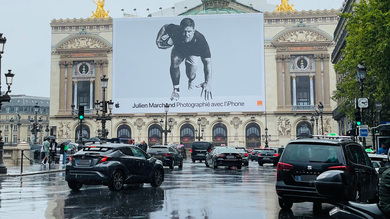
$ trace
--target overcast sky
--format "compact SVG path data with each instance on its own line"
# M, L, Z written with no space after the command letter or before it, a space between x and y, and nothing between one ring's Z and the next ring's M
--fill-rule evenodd
M0 0L0 31L7 40L4 53L1 60L1 71L2 91L6 90L4 75L10 68L15 75L12 87L12 94L23 94L31 96L35 96L50 97L50 49L51 35L50 23L52 19L81 18L86 18L92 15L92 11L95 11L96 7L92 0ZM172 8L177 2L187 2L180 5L188 3L190 9L191 5L190 0L185 1L175 0L106 0L105 10L110 10L109 14L113 18L118 18L123 17L123 12L128 13L135 13L134 8L138 16L147 16L147 7L150 13L158 12L160 7L165 8ZM294 8L298 10L337 9L341 8L344 0L290 0L289 3L294 4ZM236 0L245 4L252 4L257 10L256 5L265 0ZM281 0L266 0L270 4L280 4Z

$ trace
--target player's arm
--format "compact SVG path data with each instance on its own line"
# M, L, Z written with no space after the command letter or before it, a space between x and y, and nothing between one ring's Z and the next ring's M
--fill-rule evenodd
M157 47L160 49L165 49L170 48L173 44L173 42L171 38L170 37L170 30L172 29L168 27L170 27L169 25L171 24L167 24L160 28L160 29L157 35L156 42Z
M198 86L202 88L201 93L201 97L203 94L204 91L204 96L205 100L213 99L212 98L212 94L211 89L212 91L211 82L212 75L211 64L211 58L201 58L201 60L203 64L204 75L205 81Z

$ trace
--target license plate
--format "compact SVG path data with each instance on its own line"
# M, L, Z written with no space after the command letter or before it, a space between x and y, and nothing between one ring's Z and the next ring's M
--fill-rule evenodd
M270 158L266 157L264 157L263 160L270 160Z
M154 157L158 158L162 158L162 155L154 155Z
M225 157L228 159L234 159L236 157L234 156L229 155Z
M199 156L205 156L205 154L201 153L196 154Z
M91 161L89 160L78 160L76 161L78 165L90 165Z
M317 176L315 175L296 175L295 178L296 181L311 181L315 180Z

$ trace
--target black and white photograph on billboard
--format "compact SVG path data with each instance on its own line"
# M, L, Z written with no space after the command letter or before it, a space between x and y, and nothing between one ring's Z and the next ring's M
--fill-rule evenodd
M165 102L170 105L170 112L225 112L236 111L241 112L264 111L265 107L264 50L264 35L263 14L246 14L214 16L192 16L170 17L126 18L114 19L113 50L113 100L120 103L120 108L115 109L114 113L162 113Z

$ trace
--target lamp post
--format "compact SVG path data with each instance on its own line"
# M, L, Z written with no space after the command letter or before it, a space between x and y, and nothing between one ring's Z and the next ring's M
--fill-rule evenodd
M266 148L270 147L268 145L268 129L266 126L265 131L265 148Z
M311 130L312 134L311 132L312 136L314 133L314 119L315 121L314 116L312 113L310 121L311 125Z
M323 110L324 106L323 106L322 102L319 102L318 109L320 114L321 122L321 135L324 135L323 126Z
M6 42L6 38L2 36L4 34L0 33L0 111L1 109L2 102L10 102L11 97L7 94L11 92L10 86L11 87L13 79L14 74L10 72L12 71L8 69L8 73L5 74L6 79L6 83L8 87L8 89L4 95L1 95L1 61L2 55L4 52L4 47ZM1 129L0 132L0 173L7 173L7 169L3 161L3 149L4 143L1 134Z
M165 145L169 144L167 142L167 134L171 132L172 122L173 124L173 122L171 118L167 121L167 116L169 109L169 105L167 102L164 106L165 114L165 129L162 130L162 132L163 132L165 136L164 145ZM164 122L161 118L160 122L160 126L163 127L164 123ZM168 127L169 125L169 129Z
M19 114L17 114L18 118L17 125L17 144L21 143L20 142L20 134L21 120L21 115Z
M95 104L96 116L96 120L100 120L102 125L102 130L101 141L104 142L107 140L107 136L108 132L106 130L106 122L107 120L111 120L111 116L112 110L114 104L112 100L108 101L106 101L105 97L105 93L108 83L108 77L107 79L105 74L101 79L101 86L103 93L102 97L102 101L96 100ZM100 115L99 113L100 110Z
M14 123L15 121L13 117L12 117L9 122L10 122L11 134L10 138L11 136L10 146L14 145L13 144L13 129Z
M201 130L201 120L199 117L197 121L198 129L195 131L198 132L198 136L196 137L198 140L199 141L204 138L203 137L204 129L202 128Z
M359 84L360 94L361 98L363 98L363 91L364 81L366 77L367 73L366 71L366 67L361 63L359 63L356 68L356 79ZM360 107L359 105L360 111L361 121L361 125L365 124L364 123L363 108L364 107ZM363 145L365 148L366 144L366 140L364 136L363 138Z
M37 144L37 136L38 132L41 132L42 122L41 116L38 121L37 115L39 111L39 106L37 101L36 104L34 107L35 116L34 119L30 119L30 123L32 127L31 130L32 134L34 135L34 139L33 144Z
M319 113L316 109L315 113L314 118L315 116L316 126L317 136L319 133L318 129L319 131L318 125Z

